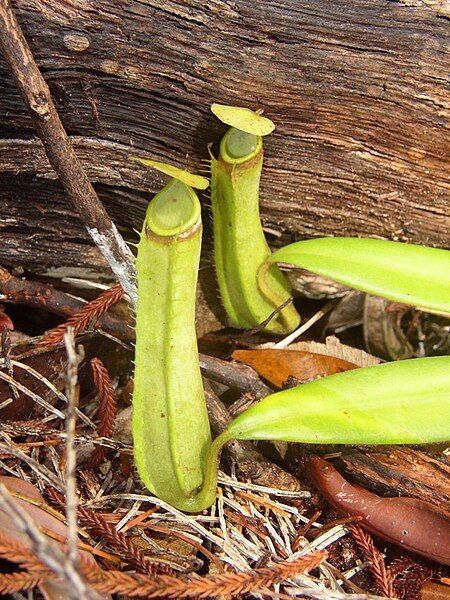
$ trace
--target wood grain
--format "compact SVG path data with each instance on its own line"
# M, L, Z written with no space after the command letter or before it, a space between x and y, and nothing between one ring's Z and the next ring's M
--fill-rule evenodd
M449 94L447 85L448 51L446 47L448 16L439 3L418 3L415 7L385 0L307 0L270 0L262 4L246 0L203 3L198 0L14 0L15 9L35 57L51 89L57 109L91 180L115 221L132 239L131 228L139 228L149 194L163 182L160 175L146 173L125 159L130 151L198 171L207 155L206 144L219 139L224 130L208 109L212 101L262 108L278 127L265 143L265 168L262 184L262 217L272 243L283 244L300 238L327 235L364 235L450 247L450 220L448 116ZM4 62L0 60L0 261L8 266L22 265L31 270L67 265L85 266L102 271L105 264L85 234L59 185L45 178L52 176L33 133L32 125Z
M450 496L450 464L442 455L435 458L416 449L403 447L386 449L369 450L360 452L349 450L344 452L341 458L348 473L358 482L373 489L379 493L387 495L402 495L414 497L431 503L448 511Z

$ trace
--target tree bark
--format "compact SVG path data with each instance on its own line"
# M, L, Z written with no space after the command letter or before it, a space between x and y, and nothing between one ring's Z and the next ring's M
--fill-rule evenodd
M417 449L403 447L391 448L387 449L383 448L357 451L350 449L343 452L341 459L346 470L357 482L374 490L380 494L390 496L400 495L418 498L434 504L448 511L450 496L450 465L442 453L437 459Z
M446 43L450 10L444 1L393 2L385 0L310 0L228 1L169 0L15 0L14 8L37 61L52 92L56 107L85 169L113 219L129 241L135 239L133 228L140 228L148 198L164 181L164 177L127 160L129 154L144 155L198 171L207 157L206 144L219 140L225 129L208 110L213 101L263 109L278 127L265 141L265 168L262 180L261 210L269 241L277 245L305 237L329 235L364 235L446 247L450 246L448 102ZM104 260L89 239L51 169L4 61L0 61L0 263L10 267L22 266L32 272L44 272L53 267L89 268L97 272L108 272Z

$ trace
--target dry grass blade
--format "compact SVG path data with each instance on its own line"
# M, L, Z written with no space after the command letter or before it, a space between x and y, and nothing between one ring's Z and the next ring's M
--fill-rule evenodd
M376 581L378 587L381 594L390 598L396 598L397 596L394 591L393 586L393 578L390 572L386 568L383 556L375 546L370 534L365 531L358 525L349 525L347 526L353 537L358 547L363 553L365 558L369 563L368 567L372 573Z
M113 548L132 566L138 570L149 575L154 575L157 573L172 573L172 569L168 565L155 561L147 557L143 551L135 545L128 539L124 533L117 531L113 524L109 523L101 516L91 509L80 506L78 508L78 514L80 521L94 533L99 536ZM64 506L64 499L62 495L53 488L47 488L47 497L55 504L59 506Z
M114 430L117 408L116 396L107 370L99 358L95 358L91 360L91 366L95 385L97 389L99 401L99 414L100 418L97 430L100 437L111 437ZM102 446L97 446L89 460L89 467L96 470L106 456L107 449Z
M61 342L68 327L72 327L74 331L75 336L87 328L92 323L96 321L114 304L123 297L124 291L120 283L118 283L106 290L93 300L89 302L78 312L74 314L65 322L47 333L39 342L39 346L47 346Z
M334 300L329 301L325 306L318 311L308 320L304 323L297 329L279 342L273 344L271 347L275 349L281 349L285 348L304 333L318 321L326 314L336 305L336 301Z

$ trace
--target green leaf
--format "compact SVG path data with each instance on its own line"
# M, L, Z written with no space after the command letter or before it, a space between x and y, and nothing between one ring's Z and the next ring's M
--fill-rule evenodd
M417 444L447 441L450 437L450 356L405 360L337 374L271 395L240 414L229 426L216 443L224 443L231 439L257 439L326 444Z
M320 238L293 243L272 254L266 261L292 265L306 269L365 292L434 312L443 313L450 313L450 251L439 249L384 240L357 238Z
M193 174L186 170L179 169L179 168L169 164L153 160L130 155L129 160L140 163L153 168L176 179L193 188L204 190L209 186L209 181L207 178Z
M275 129L275 125L271 120L252 110L247 108L230 106L215 103L211 105L211 110L215 116L224 123L247 133L259 136L264 136L269 134Z

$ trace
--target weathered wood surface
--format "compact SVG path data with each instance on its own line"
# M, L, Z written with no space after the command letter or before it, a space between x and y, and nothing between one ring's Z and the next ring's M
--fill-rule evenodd
M449 139L448 134L448 13L443 2L414 2L414 7L386 0L307 0L270 0L261 4L250 0L201 2L197 0L15 0L14 6L29 43L49 85L63 121L88 174L117 224L132 239L132 227L139 229L149 195L164 179L126 160L128 153L140 153L198 171L207 155L206 143L219 139L224 130L208 110L212 101L262 108L277 123L277 131L266 140L266 166L263 177L262 214L265 226L274 232L271 241L282 243L303 237L326 235L366 235L450 247ZM104 269L104 264L53 176L5 63L0 58L0 263L39 271L58 266Z
M411 448L401 447L388 449L384 448L366 451L347 450L343 452L341 459L347 471L357 482L374 490L378 493L389 496L399 495L415 497L432 503L448 511L450 496L450 463L442 455L437 459L421 451Z

